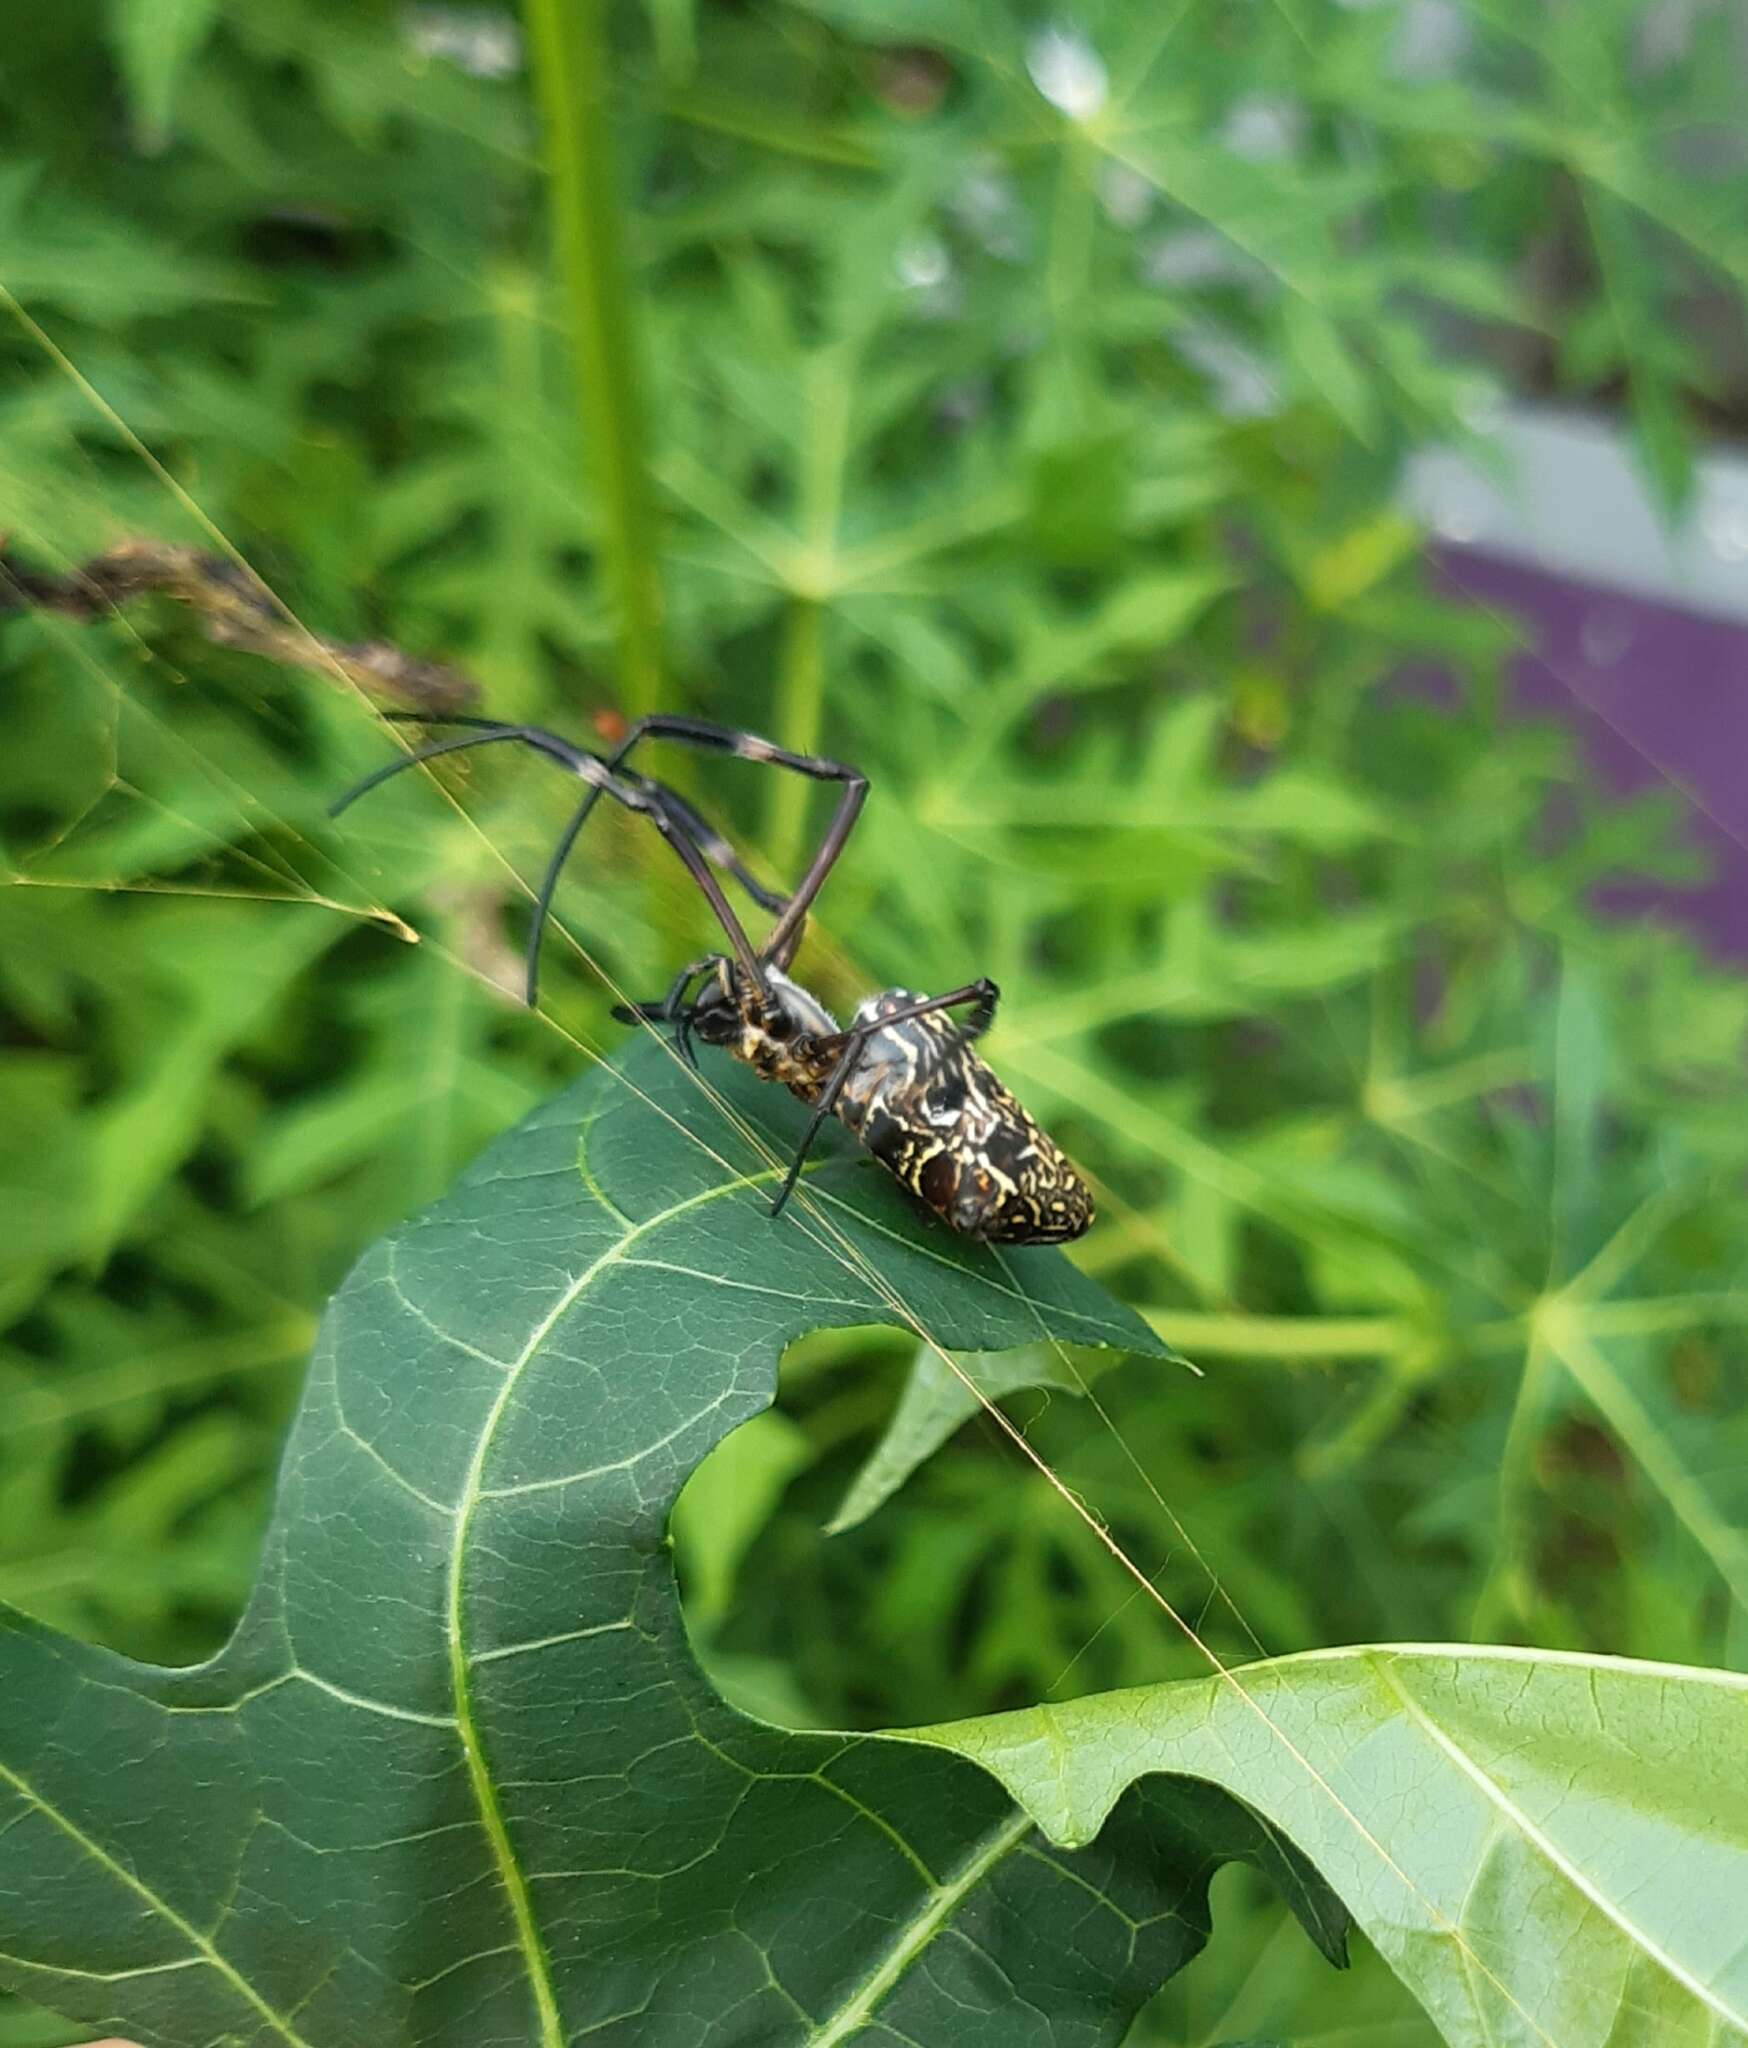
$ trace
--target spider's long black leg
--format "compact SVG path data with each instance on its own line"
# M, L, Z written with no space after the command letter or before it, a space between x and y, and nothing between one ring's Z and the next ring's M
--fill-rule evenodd
M368 776L330 807L334 816L387 779L422 761L471 746L517 740L542 753L624 807L649 818L686 867L715 914L744 970L763 995L770 993L764 965L684 824L666 806L659 785L645 786L641 777L621 781L601 758L543 728L446 717L428 723L466 725L466 735L417 748ZM581 820L574 817L566 835L573 841Z
M524 987L531 1011L540 992L540 943L546 936L561 873L602 790L596 785L571 814L540 880L540 889L528 918L528 945L524 954ZM783 900L761 889L735 856L735 850L713 832L695 810L664 785L641 776L627 778L664 809L704 857L730 873L752 898L768 909L780 909Z
M792 1193L811 1145L849 1080L869 1040L887 1027L970 1002L977 1007L959 1035L961 1045L972 1042L990 1028L999 998L999 987L986 977L942 995L918 1000L844 1033L844 1051L816 1102L784 1181L771 1206L770 1215L778 1215Z
M714 829L690 803L669 786L648 778L633 775L632 779L659 796L679 822L688 830L695 843L712 864L732 876L749 897L770 912L780 912L788 900L781 894L766 888L742 863L729 841Z
M981 977L976 981L943 995L922 999L891 1013L881 1020L882 1025L904 1022L916 1017L970 1003L974 1005L971 1017L960 1027L957 1041L961 1046L973 1043L987 1032L993 1022L1000 997L999 987L989 977Z
M485 716L459 713L437 713L423 710L391 708L378 710L376 715L384 722L428 726L451 726L495 731L508 729L506 721Z
M551 759L580 773L576 763L585 758L604 765L599 758L546 728L475 715L424 711L388 710L377 713L384 723L415 724L430 728L463 728L479 734L483 739L514 738ZM421 756L416 752L408 754L396 767L410 765Z
M653 799L710 863L732 876L758 905L773 912L783 909L785 899L765 889L740 861L733 848L684 798L662 783L631 773L622 779ZM545 870L530 921L525 954L525 988L528 1007L536 1007L539 957L560 875L602 789L592 786L566 825Z
M412 750L361 780L331 805L329 815L337 817L354 802L395 775L431 758L496 741L518 740L563 761L569 750L565 743L541 730L460 714L435 719L428 714L390 711L382 715L390 722L464 727L464 737L435 742ZM536 1007L539 951L551 901L561 870L590 807L602 790L596 785L569 822L544 875L534 909L525 955L525 998L529 1009Z
M918 999L889 1012L862 1029L877 1030L969 1003L974 1005L971 1017L959 1029L955 1043L961 1046L971 1044L984 1035L993 1022L1000 996L999 987L986 976L942 995Z
M577 749L567 765L593 786L590 794L606 794L630 810L648 818L682 862L710 906L745 972L764 996L770 993L764 965L684 822L669 807L665 790L640 778L617 779L597 756ZM589 812L585 801L569 820L558 855L567 854ZM548 880L556 886L557 867L549 863ZM551 900L543 881L543 899Z
M854 768L829 759L791 752L747 731L675 714L656 714L637 719L606 763L616 771L644 738L663 738L791 770L817 780L838 782L844 787L831 821L804 874L761 948L761 959L781 969L787 967L798 944L803 921L851 832L868 790L867 778Z
M560 875L599 791L591 788L568 822L555 847L544 872L531 914L525 949L525 1003L530 1010L537 1008L539 961L543 939Z
M650 779L632 775L625 779L658 804L712 864L730 874L762 908L779 911L785 900L764 889L739 861L733 849L697 812L671 789ZM525 996L528 1008L536 1008L540 953L560 875L603 787L593 785L568 821L545 869L531 915L525 950Z
M626 778L660 798L711 863L731 875L759 906L774 913L781 910L789 899L764 887L741 862L732 845L678 792L653 778L631 775ZM380 714L386 722L469 727L484 732L503 733L509 730L502 721L462 714L440 715L414 711L389 710ZM554 744L566 758L573 750L568 742L539 728L517 727L515 732L543 751L554 752ZM563 844L569 849L603 789L593 786L580 807L581 821L567 829ZM639 733L635 730L612 754L603 758L608 772L616 774Z
M744 971L763 997L769 998L770 990L765 967L704 858L685 831L658 803L632 785L608 784L607 792L631 809L644 812L689 871L714 912Z
M764 958L781 969L787 969L799 945L806 916L849 837L867 794L869 783L858 771L844 771L849 778L818 847L785 907L766 936L762 952Z
M458 738L434 742L408 751L354 784L329 806L328 815L336 819L356 801L396 775L423 762L446 754L497 741L527 741L525 728L499 725L485 720L482 729Z

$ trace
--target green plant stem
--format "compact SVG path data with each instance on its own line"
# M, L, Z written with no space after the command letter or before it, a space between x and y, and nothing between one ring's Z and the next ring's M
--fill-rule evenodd
M599 502L598 549L614 618L622 709L631 717L656 707L662 694L661 599L629 284L607 117L609 58L602 0L526 0L525 12L542 116L554 241L564 293L579 412Z
M776 689L775 728L784 746L809 754L819 750L824 684L825 606L815 598L792 596L785 616L783 649ZM774 871L792 883L799 871L809 789L806 781L795 775L772 776L768 797L767 829Z
M1165 1340L1194 1357L1198 1352L1221 1357L1260 1357L1282 1362L1321 1362L1329 1359L1402 1355L1417 1339L1411 1325L1399 1318L1383 1317L1270 1316L1145 1307L1138 1311Z
M790 592L775 703L775 730L781 744L800 753L818 753L822 736L829 609L842 587L840 530L850 446L851 393L860 355L860 342L853 337L809 354L799 396L805 420L798 465L800 547L789 572ZM768 844L778 873L790 875L800 867L809 788L798 776L773 777L767 815Z
M1479 1641L1525 1623L1530 1602L1527 1556L1529 1545L1529 1494L1534 1481L1535 1448L1555 1364L1542 1332L1532 1323L1524 1364L1500 1456L1491 1561L1472 1608L1468 1627L1471 1638Z

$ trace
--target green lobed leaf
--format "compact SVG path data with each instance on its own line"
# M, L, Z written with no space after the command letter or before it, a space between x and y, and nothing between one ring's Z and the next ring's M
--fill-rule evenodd
M951 1363L927 1343L918 1343L902 1394L879 1440L862 1463L826 1529L828 1534L843 1533L869 1518L981 1406L973 1387L991 1402L1018 1391L1041 1387L1077 1393L1086 1391L1060 1347L1041 1342L1014 1351L966 1354Z
M1055 1848L976 1765L898 1738L795 1734L742 1717L711 1691L688 1654L668 1553L666 1517L685 1475L714 1441L770 1403L781 1346L808 1328L911 1316L945 1343L990 1349L1044 1333L1156 1351L1156 1339L1054 1252L976 1250L929 1222L839 1133L809 1170L805 1200L774 1226L765 1209L773 1168L666 1052L646 1042L522 1124L436 1206L367 1255L331 1307L290 1445L257 1591L231 1644L207 1665L174 1672L131 1663L13 1617L0 1644L0 1976L40 2001L145 2042L422 2043L837 2041L858 2033L916 2042L1115 2041L1140 2001L1203 1943L1208 1875L1232 1856L1267 1869L1328 1952L1339 1953L1345 1915L1278 1834L1217 1788L1174 1779L1135 1789L1092 1847ZM799 1107L743 1075L713 1072L733 1110L779 1151L794 1137Z
M932 1226L837 1132L807 1176L807 1207L773 1227L764 1200L776 1172L723 1109L780 1154L798 1119L788 1100L731 1070L722 1106L647 1042L526 1121L436 1206L368 1254L331 1308L287 1459L259 1586L232 1644L205 1667L155 1671L13 1619L0 1684L4 1975L76 2017L157 2043L220 2035L240 2041L800 2040L1114 2040L1141 2000L1201 1947L1211 1869L1235 1856L1268 1870L1326 1953L1339 1956L1346 1914L1302 1857L1308 1851L1452 2042L1611 2043L1742 2038L1748 1815L1731 1763L1746 1682L1726 1675L1523 1651L1407 1647L1312 1653L1205 1681L1155 1686L889 1736L802 1734L748 1719L715 1696L687 1653L664 1531L680 1483L713 1442L769 1404L779 1349L806 1328L910 1317L941 1341L990 1351L1035 1333L1158 1351L1157 1341L1053 1252L979 1252Z
M984 1762L1059 1842L1092 1840L1119 1789L1165 1764L1237 1789L1310 1855L1451 2042L1498 2048L1632 2048L1748 2039L1748 1807L1739 1766L1748 1681L1735 1674L1525 1650L1405 1645L1307 1653L1197 1683L1137 1689L912 1733Z
M1012 1351L967 1353L951 1361L926 1341L917 1346L901 1397L881 1436L860 1466L825 1531L829 1534L845 1533L875 1513L982 1405L978 1396L993 1402L1016 1392L1043 1389L1084 1396L1098 1367L1077 1359L1060 1342L1038 1342ZM1183 1363L1168 1347L1166 1356Z

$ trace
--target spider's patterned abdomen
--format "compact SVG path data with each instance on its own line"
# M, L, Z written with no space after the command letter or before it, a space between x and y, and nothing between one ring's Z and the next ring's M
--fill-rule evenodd
M874 1035L836 1106L837 1116L916 1197L964 1236L991 1243L1058 1243L1080 1236L1094 1219L1091 1192L1072 1165L993 1072L961 1039L960 1028L942 1013L908 1019ZM866 1023L917 999L897 989L872 999L858 1011L855 1023Z

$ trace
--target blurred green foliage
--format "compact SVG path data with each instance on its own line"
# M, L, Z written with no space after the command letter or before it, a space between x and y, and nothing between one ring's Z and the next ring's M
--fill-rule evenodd
M1558 735L1499 715L1504 622L1428 587L1392 493L1405 451L1473 424L1503 389L1618 403L1660 491L1678 502L1703 409L1738 413L1748 182L1730 9L1699 7L1659 34L1645 6L1086 5L1054 14L969 0L655 1L615 19L610 86L609 244L561 204L555 271L535 93L512 12L354 0L88 0L14 15L0 72L0 525L35 568L62 570L127 533L233 546L311 623L465 661L494 708L579 732L660 662L667 701L865 763L876 790L803 961L828 1000L991 973L1007 993L990 1056L1100 1181L1105 1218L1083 1256L1205 1370L1119 1367L1087 1402L1053 1387L1011 1397L1034 1441L1224 1656L1371 1639L1490 1637L1740 1665L1748 1590L1742 1051L1748 996L1666 931L1599 922L1589 900L1608 876L1683 872L1667 808L1599 803ZM47 616L3 623L7 756L0 778L0 1597L127 1649L192 1657L221 1636L249 1575L277 1436L318 1307L353 1255L603 1040L612 981L653 994L704 929L664 854L604 817L576 860L541 1020L505 1000L517 914L567 800L536 764L485 758L328 826L325 800L385 753L367 708L320 679L219 649L152 605L88 628ZM865 1523L822 1541L914 1363L896 1344L804 1347L783 1416L731 1440L682 1541L709 1655L744 1694L826 1722L920 1720L1196 1669L1193 1657L984 1425L970 1424ZM1213 1951L1142 2026L1147 2041L1196 2042L1375 2018L1378 2040L1426 2038L1387 1986L1315 1981L1236 1896ZM773 876L796 872L808 792L735 765L678 772ZM642 652L615 640L644 526L659 539Z

